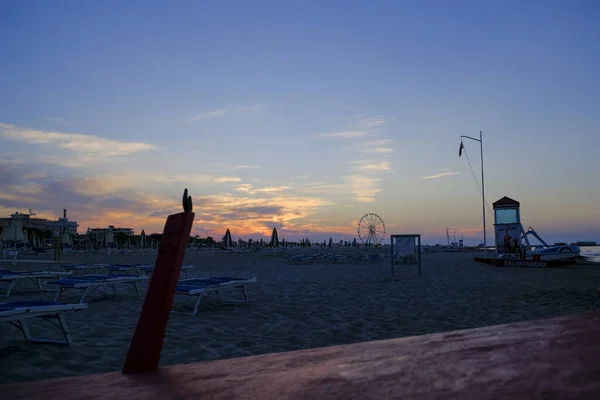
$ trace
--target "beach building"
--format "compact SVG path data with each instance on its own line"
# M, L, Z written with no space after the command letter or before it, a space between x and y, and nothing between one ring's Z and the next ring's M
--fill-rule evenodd
M4 218L0 218L0 227L8 225L10 221L16 218L20 218L22 225L24 229L38 229L44 231L48 229L47 226L48 220L41 218L31 218L36 215L30 211L30 213L28 214L16 212L8 217Z
M47 230L53 232L57 232L57 229L62 232L66 231L71 235L76 235L79 224L74 221L69 221L66 215L66 208L63 212L63 217L57 220L53 221L47 221Z
M132 228L120 227L115 227L111 225L106 228L88 228L86 234L90 242L100 246L115 243L115 237L124 235L130 237L134 237L134 231Z
M105 235L109 232L116 234L120 233L129 236L134 236L134 230L131 228L119 227L115 227L111 225L107 228L88 228L86 234L86 235L91 236Z
M16 212L5 218L0 218L0 227L8 225L11 220L16 219L20 219L23 229L36 229L42 231L53 231L58 226L66 228L72 235L76 235L79 224L75 221L69 221L66 217L66 211L64 212L63 217L56 220L50 220L43 218L35 218L36 214L29 210L29 213L22 213Z

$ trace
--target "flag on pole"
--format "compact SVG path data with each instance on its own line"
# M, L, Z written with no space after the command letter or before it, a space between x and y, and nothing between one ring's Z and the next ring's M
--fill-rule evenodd
M461 157L464 147L463 142L461 141L459 149L459 157Z

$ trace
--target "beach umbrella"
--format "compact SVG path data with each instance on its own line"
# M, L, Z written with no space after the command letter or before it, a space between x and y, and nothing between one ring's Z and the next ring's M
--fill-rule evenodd
M73 245L73 242L70 234L68 230L65 229L61 238L61 243L66 246L70 246L69 247Z
M9 229L9 225L7 222L3 227L0 236L0 242L5 242L9 240L8 237Z
M17 218L12 218L4 228L2 232L2 241L7 242L22 242L24 238L23 235L23 229L22 225L21 220Z
M270 242L270 246L277 247L279 246L278 234L276 229L274 226L272 233L272 234Z
M228 247L232 247L233 246L233 242L231 234L229 229L227 227L226 231L223 241L224 246Z
M105 237L105 243L108 244L112 244L114 241L114 234L112 230L112 229L109 228L106 232Z
M141 247L144 248L146 247L146 235L144 230L142 230L141 235Z

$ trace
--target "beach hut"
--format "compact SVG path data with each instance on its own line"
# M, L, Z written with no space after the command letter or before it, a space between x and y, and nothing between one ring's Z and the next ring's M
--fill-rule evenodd
M271 239L270 242L270 246L274 247L278 247L279 245L278 234L276 229L274 226L272 233Z

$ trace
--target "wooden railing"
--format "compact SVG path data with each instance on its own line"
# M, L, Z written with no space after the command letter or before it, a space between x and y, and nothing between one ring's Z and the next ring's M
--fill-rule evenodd
M120 372L0 386L3 398L14 400L28 399L268 399L512 399L600 399L600 313L587 313L578 315L421 336L299 351L166 367L146 374L124 374Z

